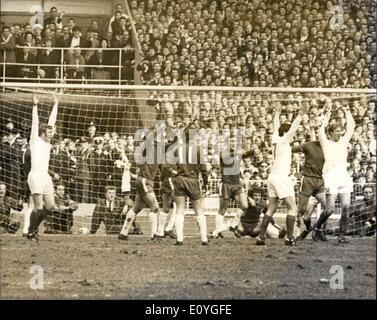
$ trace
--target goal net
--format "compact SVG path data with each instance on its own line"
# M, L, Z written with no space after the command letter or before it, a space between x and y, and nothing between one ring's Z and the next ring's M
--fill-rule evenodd
M266 179L273 160L273 147L271 141L275 103L280 103L282 110L280 122L291 123L299 110L299 100L310 105L309 112L304 116L293 143L301 144L311 139L310 131L316 124L327 104L333 105L331 121L346 125L343 106L348 105L356 121L355 133L348 147L348 157L349 170L354 182L349 223L349 234L356 236L373 235L375 227L375 175L376 171L375 116L376 100L375 91L360 89L258 88L234 87L160 87L100 85L66 85L27 83L5 85L1 94L0 125L1 146L0 151L0 180L6 187L6 196L12 199L11 221L21 221L21 231L28 200L25 195L25 154L32 116L33 94L40 97L38 108L40 122L46 124L53 105L52 93L58 97L59 105L56 134L52 142L50 171L56 190L56 200L60 209L52 212L46 220L45 227L57 233L84 233L93 228L93 216L96 210L107 211L106 205L98 209L100 199L104 201L107 187L114 187L120 203L102 217L111 216L115 234L125 219L123 205L130 205L135 195L134 183L137 172L135 153L137 142L134 133L143 128L150 128L161 122L167 127L176 129L188 127L200 129L208 144L206 162L210 175L210 187L203 203L206 214L213 215L219 211L219 184L221 176L216 149L217 142L212 133L220 131L240 129L242 133L242 149L252 152L252 156L244 160L241 169L244 188L248 190L259 186L264 192L263 197L267 199ZM293 153L291 177L296 183L297 202L304 159L303 153ZM337 211L327 225L328 233L337 234L340 207L337 203ZM284 225L286 209L281 205L276 220ZM312 219L316 219L322 209L310 201L313 209ZM232 215L237 209L236 203L230 202L227 215ZM161 201L160 181L155 181L155 192ZM101 224L97 234L112 233ZM142 211L137 220L142 224L148 220ZM2 223L7 219L5 210L1 218ZM188 201L187 214L192 213ZM209 231L214 222L209 221Z

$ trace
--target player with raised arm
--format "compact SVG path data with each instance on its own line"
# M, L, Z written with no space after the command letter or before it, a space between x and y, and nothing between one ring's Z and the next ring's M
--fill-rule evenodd
M286 219L287 237L284 243L289 246L297 245L294 236L294 230L297 214L297 209L295 199L294 184L290 177L291 165L291 144L293 137L297 130L301 122L302 116L308 111L308 104L302 105L300 99L299 104L301 108L298 115L291 125L285 123L281 125L279 120L281 107L279 103L274 103L273 107L276 112L274 118L274 126L272 140L274 147L274 161L267 182L267 187L269 199L268 209L263 218L260 233L256 240L256 245L265 245L267 227L272 220L273 215L276 211L280 200L282 199L288 210Z
M221 178L221 182L219 187L220 199L220 205L219 212L216 216L215 221L215 230L211 233L211 237L214 238L222 237L222 233L230 228L230 229L236 236L240 235L237 232L237 226L239 225L241 214L246 212L248 205L248 200L247 195L243 187L240 179L241 177L241 173L240 169L241 160L250 156L253 152L244 152L241 147L237 148L237 142L234 136L230 138L230 144L225 144L224 151L220 156ZM230 225L224 223L224 216L227 211L229 200L233 199L237 204L241 212L236 213Z
M27 238L31 240L37 240L37 234L39 226L46 216L47 212L43 209L44 203L47 210L51 210L55 208L54 193L54 188L51 176L49 174L49 164L51 148L52 149L51 140L54 136L58 110L58 99L54 94L54 106L49 118L48 124L42 124L40 127L38 112L38 108L39 96L33 96L32 127L31 129L30 142L31 168L28 177L28 183L33 200L34 206L33 210L30 215L30 219Z
M347 170L347 146L353 135L355 128L355 122L347 104L343 108L346 120L346 132L342 137L342 129L341 125L336 123L332 124L328 127L328 132L330 139L327 138L325 129L329 122L331 114L331 105L325 114L319 130L319 141L323 150L325 161L323 172L323 176L326 193L326 210L322 212L314 228L314 237L334 211L335 207L335 200L339 197L341 208L340 228L338 242L343 243L347 243L348 241L345 236L347 231L347 227L351 195L353 188L353 181Z
M311 196L316 198L321 205L323 211L326 207L326 200L324 182L322 177L322 173L324 162L324 156L320 142L316 140L316 134L315 130L316 126L315 120L314 122L310 122L310 133L311 141L305 143L301 145L294 145L292 148L292 152L302 152L305 156L305 162L303 168L301 183L298 202L299 203L298 210L299 217L302 217L304 222L305 228L296 240L303 240L311 231L311 214L313 211L313 207L309 205L309 200ZM327 241L325 233L321 232L315 232L312 239L316 240Z

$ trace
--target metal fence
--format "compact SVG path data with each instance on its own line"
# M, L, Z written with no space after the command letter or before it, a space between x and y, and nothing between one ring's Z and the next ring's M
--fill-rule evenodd
M3 59L1 62L1 81L3 84L17 82L52 83L59 84L113 84L118 85L133 84L134 72L134 48L79 48L19 46L14 48L14 55L17 59L9 59L10 54L5 50L3 52ZM29 51L28 56L34 57L29 61L20 62L22 55ZM91 57L96 55L102 51L102 59L89 61ZM44 51L48 51L50 59L42 59ZM55 62L46 64L46 60ZM96 64L89 64L94 61ZM74 61L73 65L70 61Z

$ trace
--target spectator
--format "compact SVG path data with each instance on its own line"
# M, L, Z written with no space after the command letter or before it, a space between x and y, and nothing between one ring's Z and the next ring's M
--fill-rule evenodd
M5 182L0 182L0 233L16 233L20 225L20 221L13 221L11 217L11 209L15 209L18 210L22 209L22 201L17 202L17 201L10 197L7 197L6 194L7 191Z
M85 48L89 47L88 41L83 37L82 38L81 28L78 26L74 26L72 29L72 35L70 39L70 43L69 47L74 48L80 47L81 48Z
M0 46L0 62L13 63L17 62L16 61L15 47L16 43L15 38L10 32L10 28L8 26L4 26L2 29L1 41ZM15 66L11 65L6 65L5 68L6 68L5 73L6 77L15 77L16 73ZM3 64L1 64L1 78L3 75Z
M94 147L94 151L90 152L88 156L89 168L91 175L92 180L90 184L91 190L91 196L92 202L97 202L101 195L103 190L107 183L107 173L105 169L107 164L107 155L103 152L104 144L104 137L96 137L93 139Z
M38 57L38 62L40 66L38 70L38 76L41 78L50 80L58 78L60 73L59 70L59 66L44 66L44 65L59 64L59 53L55 50L52 49L52 41L48 39L45 43L45 45L47 49L41 50L40 49Z
M95 234L98 230L100 226L101 222L103 222L106 230L106 234L119 234L123 224L127 211L123 209L125 209L125 205L121 198L118 198L116 194L116 188L111 186L107 186L105 193L105 198L98 199L93 215L91 224L91 228L90 233Z
M88 65L99 66L97 67L89 67L89 72L88 70L87 78L92 79L109 79L110 77L110 69L105 68L105 66L109 66L111 64L111 60L109 54L108 56L107 51L99 50L98 50L89 58L88 63Z
M73 53L70 53L66 63L70 66L67 66L67 75L68 79L83 79L85 74L84 72L85 60L83 56L81 55L81 51L79 47L75 47L73 50Z
M117 4L115 7L115 12L114 16L111 17L109 23L108 32L114 34L116 30L114 30L114 24L116 28L117 27L117 23L118 24L121 17L125 18L127 22L128 20L129 22L129 18L127 14L123 13L123 8L121 4Z
M50 16L44 20L45 24L45 25L49 25L53 24L55 27L56 28L61 29L63 25L62 23L62 19L64 14L64 12L58 13L58 11L56 7L51 7L50 10Z
M65 185L62 183L56 183L55 199L56 209L52 211L50 215L48 215L45 221L45 229L44 233L49 234L63 233L64 234L70 234L72 233L71 229L73 225L73 214L78 208L78 203L72 200L71 200L69 196L65 194Z
M376 232L376 210L375 191L373 185L365 185L363 188L363 194L362 199L356 202L355 206L353 206L354 210L350 215L355 225L348 229L353 230L353 235L364 236L373 236Z

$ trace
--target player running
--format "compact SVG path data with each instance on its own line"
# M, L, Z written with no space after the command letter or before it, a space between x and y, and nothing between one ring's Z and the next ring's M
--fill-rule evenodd
M341 208L340 228L339 233L338 242L345 243L349 242L345 237L347 230L351 193L353 190L353 181L347 170L347 146L353 135L355 128L355 122L347 104L344 109L346 121L346 132L342 137L342 129L341 125L336 123L332 124L328 127L329 140L326 135L325 128L329 122L331 114L331 104L328 110L325 114L319 132L319 140L323 150L325 161L323 172L323 176L326 193L326 210L322 212L314 228L314 237L334 211L335 207L335 200L339 197Z
M43 208L44 202L47 210L51 210L55 208L54 193L54 188L51 176L49 174L49 164L51 148L52 148L51 141L55 133L55 127L58 110L58 101L55 95L53 96L54 102L54 106L49 118L48 124L39 125L38 108L39 97L33 96L32 126L31 131L30 142L31 168L28 177L28 183L33 200L34 207L30 215L30 219L27 237L27 239L38 241L37 234L39 226L46 216L48 212Z
M324 162L324 156L320 142L316 141L315 124L312 124L310 135L312 140L301 145L292 147L292 152L302 152L305 156L305 162L303 168L303 176L302 176L298 202L299 202L298 211L299 217L302 217L304 222L305 228L296 240L303 240L311 231L311 214L313 211L313 206L309 206L309 200L312 195L321 205L323 211L326 207L326 200L324 182L322 177L322 173ZM317 241L318 240L327 241L325 233L317 231L313 235L313 240Z
M150 164L147 160L139 166L139 170L136 182L135 181L136 195L134 203L131 209L127 213L124 223L118 238L120 240L128 240L128 236L130 228L138 213L147 206L150 210L149 215L149 219L151 226L151 239L152 241L157 239L158 220L159 211L160 211L158 200L154 192L154 182L160 171L159 165L154 158L154 163ZM143 154L145 157L146 153L146 149L144 149Z
M291 169L291 148L290 144L301 122L302 116L308 111L308 104L301 105L301 99L299 102L301 109L298 115L291 125L285 123L281 125L279 120L281 108L279 103L275 103L274 108L276 111L274 119L274 129L272 138L272 142L274 146L274 161L267 182L269 201L268 209L262 221L260 233L256 240L256 245L265 245L267 227L272 220L273 215L276 211L280 200L282 199L288 210L286 219L287 237L284 243L289 246L297 245L294 236L294 230L297 214L297 209L295 199L294 184L289 176Z

